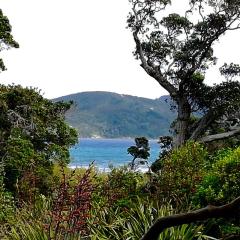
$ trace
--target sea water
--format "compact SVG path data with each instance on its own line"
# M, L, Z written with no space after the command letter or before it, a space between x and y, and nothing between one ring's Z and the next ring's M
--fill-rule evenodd
M75 168L81 167L86 168L93 162L96 167L101 171L109 171L110 166L116 167L120 166L127 165L131 162L132 156L127 153L127 148L131 146L135 145L134 139L79 139L79 143L72 148L70 150L71 161L69 165L70 168ZM153 162L158 158L160 149L157 140L149 140L150 150L150 156L148 160L149 164ZM145 168L143 165L140 170Z

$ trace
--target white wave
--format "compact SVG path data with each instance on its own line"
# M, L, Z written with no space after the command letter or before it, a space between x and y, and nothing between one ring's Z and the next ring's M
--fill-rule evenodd
M138 172L145 173L149 171L149 167L148 167L145 165L141 165L137 167L134 171ZM98 172L102 173L106 173L111 172L111 168L107 167L102 167L94 166L94 167ZM68 169L69 168L74 170L75 169L88 169L89 167L89 165L68 165ZM117 167L119 166L114 166Z

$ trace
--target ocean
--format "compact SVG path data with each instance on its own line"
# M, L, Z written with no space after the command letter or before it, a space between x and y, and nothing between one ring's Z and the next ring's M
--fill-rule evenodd
M82 138L84 139L79 139L79 143L72 148L70 150L71 161L69 165L70 168L87 168L94 160L94 165L101 171L109 171L109 165L116 167L126 165L130 163L132 159L131 155L127 153L127 148L135 144L134 139L86 139ZM159 145L156 140L149 140L150 150L150 156L148 160L150 164L156 160L159 154L159 149L160 149ZM145 166L139 168L140 171L144 171Z

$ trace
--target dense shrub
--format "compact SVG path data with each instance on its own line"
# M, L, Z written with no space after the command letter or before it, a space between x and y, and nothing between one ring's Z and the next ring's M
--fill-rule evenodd
M171 152L173 145L173 138L169 136L161 136L158 142L160 145L161 153L160 151L159 157L156 161L152 163L151 168L151 169L153 172L157 172L160 171L163 165L163 159Z
M69 176L65 174L64 169L62 172L61 184L54 190L52 198L47 198L43 195L39 195L37 201L35 201L34 208L28 205L18 209L15 215L17 221L13 222L5 234L8 238L5 239L14 239L18 240L25 239L33 240L48 239L62 240L64 239L68 240L73 239L85 239L89 234L89 228L87 222L90 217L90 213L92 202L93 185L90 177L92 168L88 168L81 177L72 172ZM74 177L74 184L71 183Z
M95 179L97 186L95 192L95 200L103 206L113 207L130 207L131 201L142 194L141 188L144 184L145 179L143 174L138 172L131 171L128 167L124 166L124 167L115 168L111 168L111 170L103 179L101 176Z
M5 188L3 178L4 180L4 172L2 164L0 164L0 225L4 225L4 223L6 223L12 219L10 218L14 218L15 209L14 200L11 194L12 193L7 192ZM1 230L0 232L0 238L1 236Z
M196 187L201 181L203 176L206 163L207 156L207 152L204 147L200 144L195 142L187 142L184 146L178 149L174 150L168 155L163 159L163 165L161 170L155 178L157 178L153 182L156 188L157 194L160 195L160 198L172 202L176 207L181 205L181 209L182 208L189 206L192 195L196 192Z
M217 153L213 160L214 161L211 168L203 179L201 183L197 188L196 196L195 197L195 201L201 205L212 204L223 204L228 202L232 200L240 195L240 147L233 150L229 149L222 150Z

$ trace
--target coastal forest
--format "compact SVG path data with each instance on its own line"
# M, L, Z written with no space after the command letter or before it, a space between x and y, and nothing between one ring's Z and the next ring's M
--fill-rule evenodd
M13 240L73 240L77 239L108 240L199 240L203 239L228 240L240 239L240 65L236 63L226 63L218 69L225 80L211 86L205 83L206 71L218 63L214 53L214 45L231 31L240 31L240 0L189 0L189 7L183 15L166 10L171 4L171 0L129 0L129 14L126 20L126 25L135 43L134 56L144 71L149 76L168 92L167 102L162 99L150 100L115 94L107 94L100 92L88 95L88 101L83 103L86 93L75 96L51 100L44 98L38 89L13 84L0 86L0 239ZM112 167L109 172L100 172L94 163L89 163L89 169L68 169L70 161L69 149L76 144L81 133L88 137L135 137L135 143L126 150L133 158L128 166ZM12 28L7 16L0 9L0 27L1 51L21 47L12 34ZM147 164L150 151L148 138L159 137L159 157L152 165ZM149 170L145 173L137 171L137 165L146 164ZM4 60L0 59L0 71L6 71ZM88 125L83 125L75 115L77 111L81 120L87 120ZM117 112L122 112L121 117L126 122L122 122ZM91 129L87 134L85 128Z

